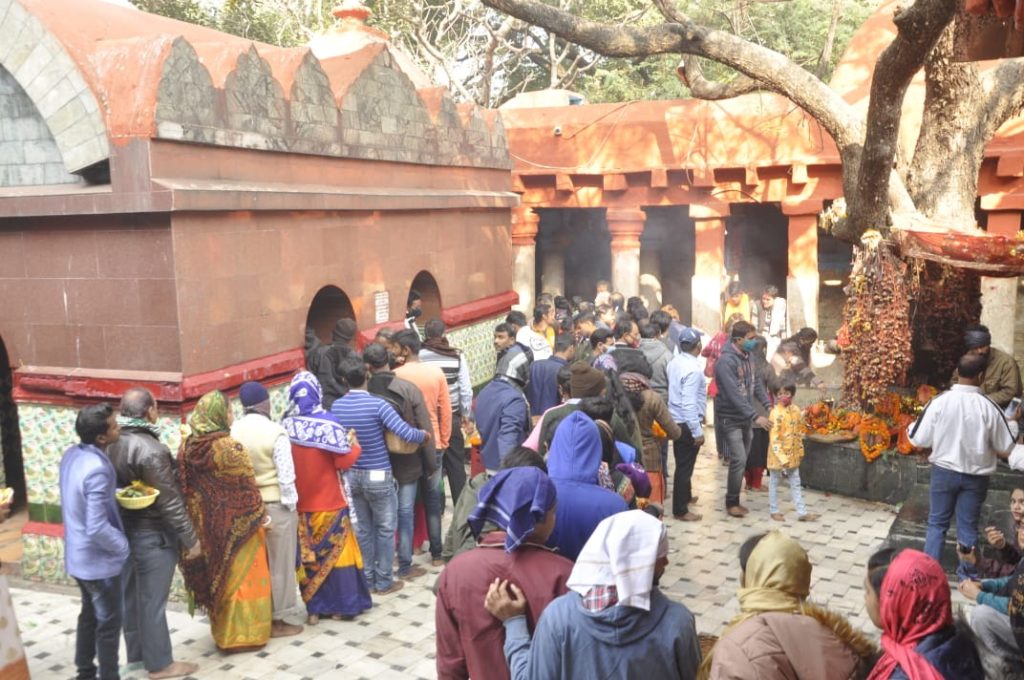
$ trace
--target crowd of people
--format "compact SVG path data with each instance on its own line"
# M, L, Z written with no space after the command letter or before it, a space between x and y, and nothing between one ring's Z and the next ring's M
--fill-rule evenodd
M183 571L190 607L207 613L214 642L225 653L260 649L272 637L296 636L325 617L350 620L427 572L412 559L424 546L441 573L434 586L438 678L930 678L1018 677L1024 625L1014 619L1013 597L1024 599L1024 488L1012 496L1008 521L985 532L999 559L982 560L976 549L980 508L997 456L1024 470L1024 446L1014 450L1018 412L1008 416L987 394L1008 377L987 384L990 344L983 327L971 329L953 388L934 399L910 431L914 445L932 449L932 504L925 550L883 550L866 562L866 609L882 633L880 650L838 613L811 602L811 564L804 548L781 531L758 533L739 549L740 610L711 649L701 652L694 614L657 588L668 563L667 515L683 523L702 520L691 480L710 410L719 454L728 466L724 511L735 519L749 515L740 497L760 490L767 467L770 521L784 522L777 487L786 478L799 521L815 521L801 494L802 416L793 399L799 386L821 386L811 367L812 328L788 336L784 301L771 286L752 305L737 288L725 291L725 327L712 335L683 323L671 305L650 313L639 298L624 299L603 285L592 303L541 295L531 317L512 311L494 330L495 376L474 398L463 353L449 344L440 318L416 325L419 296L410 295L406 328L380 331L373 342L357 351L353 321L339 320L329 344L308 333L306 367L289 382L287 412L273 421L267 387L248 381L237 392L243 415L235 419L229 398L216 390L197 400L177 457L160 441L155 397L143 387L126 391L117 414L107 403L84 407L75 424L81 442L66 451L60 469L66 567L83 594L75 661L80 677L118 678L118 643L123 631L130 664L141 664L153 679L195 674L196 665L174 660L165 612L175 566ZM946 531L955 512L963 595L978 602L969 624L954 617L941 557ZM137 479L160 492L152 506L139 510L119 509L114 492ZM453 512L443 533L444 475ZM675 460L671 487L666 476L669 448Z

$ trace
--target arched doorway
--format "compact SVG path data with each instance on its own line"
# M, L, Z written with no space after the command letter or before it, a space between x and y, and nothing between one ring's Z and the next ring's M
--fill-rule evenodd
M354 309L348 296L339 287L328 285L323 287L317 292L312 301L307 316L306 327L311 328L322 342L327 343L331 342L331 333L337 321L344 318L355 318Z
M15 506L23 506L26 500L26 488L17 407L13 399L13 375L8 353L1 337L0 339L0 449L2 456L4 484L15 490Z
M441 297L438 285L434 277L428 271L421 271L414 278L410 288L410 292L415 291L420 295L421 305L423 311L418 321L420 325L433 318L440 318L443 309Z

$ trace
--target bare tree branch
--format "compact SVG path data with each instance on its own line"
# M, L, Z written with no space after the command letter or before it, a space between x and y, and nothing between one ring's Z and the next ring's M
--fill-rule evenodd
M1024 58L1004 59L998 67L983 74L980 78L980 86L986 97L983 107L986 114L981 132L987 142L1001 126L1024 109L1024 89L1021 85L1024 80Z
M845 156L854 161L865 138L863 120L846 101L819 79L785 56L727 33L698 25L689 20L638 28L630 26L611 25L580 18L536 0L483 0L484 4L549 31L600 54L615 57L641 57L669 53L689 54L713 59L763 83L765 88L782 94L807 111L829 132Z
M902 181L892 182L891 178L899 176L893 172L897 149L902 107L906 91L913 77L922 67L946 26L952 21L958 6L958 0L917 0L912 6L897 11L893 19L898 31L893 41L878 58L874 69L867 120L867 129L871 131L871 139L864 146L855 182L848 181L849 168L844 169L844 182L850 213L845 229L861 232L869 228L880 228L887 224L890 210L914 210L914 204Z
M704 75L698 59L691 55L686 55L677 68L677 72L689 89L695 98L707 100L721 100L765 89L765 86L758 81L742 74L727 82L719 82L707 79Z
M815 71L819 78L823 78L828 71L831 61L838 30L839 23L842 16L843 4L843 0L833 0L831 17L829 26L823 46L818 58L817 67Z

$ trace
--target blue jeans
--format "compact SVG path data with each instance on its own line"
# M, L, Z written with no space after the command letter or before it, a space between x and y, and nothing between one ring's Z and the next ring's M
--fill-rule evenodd
M420 478L420 493L424 503L429 540L429 544L432 561L441 559L442 548L441 521L444 498L440 487L443 465L439 458L437 469L429 478Z
M150 672L160 671L173 663L172 647L166 616L166 607L179 552L177 537L173 533L151 530L129 531L127 535L130 547L130 554L122 573L124 584L124 635L126 643L128 664L143 662L145 669Z
M397 508L398 502L395 482L390 470L383 471L352 469L347 474L352 495L352 505L357 518L356 535L364 562L364 570L369 587L374 590L385 590L391 587L393 580L392 566L394 555L394 539L397 522ZM380 478L371 480L371 476Z
M121 574L104 579L92 580L76 579L81 593L81 609L77 624L75 662L77 670L76 680L119 680L119 640L122 623L123 593ZM98 661L98 674L94 661Z
M977 546L978 537L978 524L981 508L985 500L990 479L988 475L972 475L958 472L932 465L930 476L930 506L924 552L940 562L941 556L950 522L955 512L956 519L957 541L967 547Z
M418 480L404 484L399 484L397 490L398 543L398 577L404 577L412 566L412 542L414 530L414 509L419 484Z

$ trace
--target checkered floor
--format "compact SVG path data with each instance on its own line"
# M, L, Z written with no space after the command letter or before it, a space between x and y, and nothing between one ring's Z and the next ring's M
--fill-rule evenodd
M867 558L886 536L894 516L890 507L805 490L805 500L810 510L822 516L817 523L798 523L786 487L780 490L786 523L773 522L768 515L767 492L750 492L742 501L752 512L744 519L729 518L724 511L725 470L712 455L700 454L693 480L704 520L696 524L668 520L671 545L670 566L662 580L662 589L671 597L684 603L696 614L699 631L716 635L738 610L735 594L738 584L737 548L751 534L780 527L807 547L814 565L812 597L816 602L847 614L858 628L878 636L864 613L862 581ZM215 650L205 618L192 619L182 611L168 612L177 659L199 664L198 678L266 680L311 680L342 670L346 678L402 679L435 678L434 598L429 588L439 570L424 563L430 574L408 584L401 592L376 598L374 609L352 622L324 621L296 637L272 640L261 652L224 656ZM79 606L77 596L16 587L12 592L34 680L73 677L74 628ZM137 668L122 674L122 678L145 679L145 671Z

